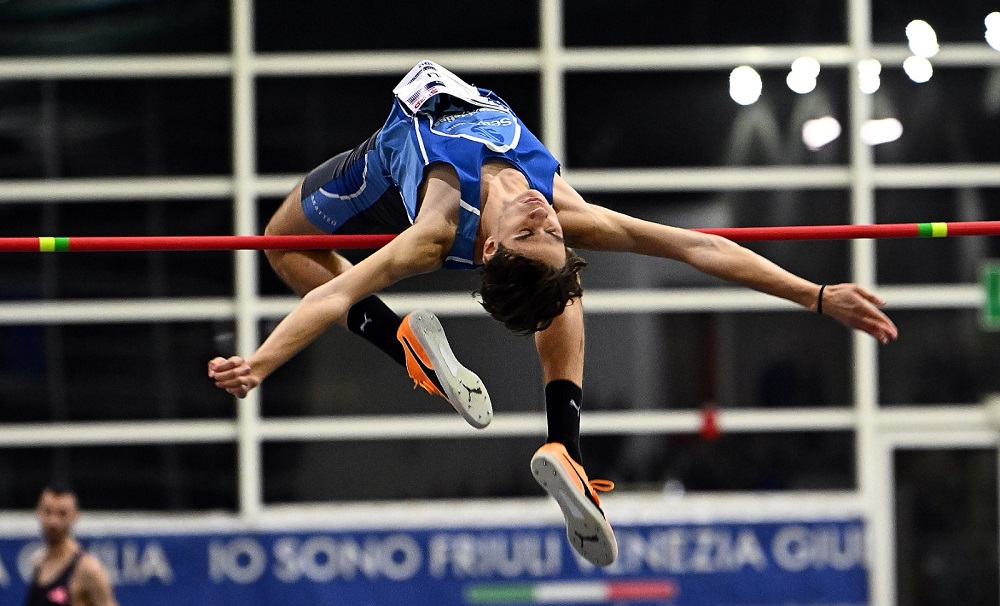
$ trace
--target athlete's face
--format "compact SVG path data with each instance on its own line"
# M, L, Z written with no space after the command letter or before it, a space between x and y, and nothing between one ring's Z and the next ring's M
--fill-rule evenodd
M47 490L42 493L36 508L36 514L41 526L42 534L46 543L50 545L57 544L69 536L72 527L79 517L79 512L75 496L69 493L57 494Z
M538 260L560 269L566 262L566 250L563 238L563 231L553 207L546 202L542 194L535 190L528 190L517 196L503 201L499 217L492 233L485 242L483 253L484 260L488 261L495 253L499 245L524 256Z

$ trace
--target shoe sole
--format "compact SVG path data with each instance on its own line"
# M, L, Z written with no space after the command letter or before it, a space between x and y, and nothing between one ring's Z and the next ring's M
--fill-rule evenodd
M431 363L446 398L459 414L473 427L481 429L489 425L493 417L493 410L488 392L477 375L460 364L451 349L439 320L434 314L422 310L411 313L407 318L411 331Z
M608 566L616 559L618 551L617 543L610 525L600 510L575 484L579 479L575 473L571 473L557 455L543 451L535 454L531 461L531 468L535 479L557 503L562 511L567 527L567 538L576 551L587 560L597 566Z

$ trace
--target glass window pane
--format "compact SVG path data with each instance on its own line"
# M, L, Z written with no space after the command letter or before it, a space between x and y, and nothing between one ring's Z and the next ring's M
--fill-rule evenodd
M1000 357L1000 332L982 332L979 323L980 310L894 310L887 311L899 328L899 342L879 349L879 369L880 401L887 405L930 404L979 404L986 395L1000 390L1000 376L996 371L996 362Z
M220 354L219 343L231 329L224 324L191 322L146 324L16 325L0 327L0 418L10 422L85 421L232 417L235 409L231 398L215 387L205 374L208 360Z
M664 2L656 0L633 0L615 5L613 10L609 10L609 5L599 0L576 0L564 3L567 46L705 45L834 43L846 41L846 3L814 1L780 5L774 2L752 3L698 3Z
M851 361L851 347L852 331L833 320L803 311L786 313L735 314L731 334L722 344L730 347L728 368L722 368L726 373L721 375L722 403L731 402L734 407L842 407L852 405L853 369Z
M843 164L847 160L848 142L844 136L815 151L810 151L802 141L802 127L806 120L832 115L846 125L846 72L842 69L831 69L820 72L816 91L802 96L790 90L785 81L788 70L759 70L763 83L762 97L751 106L741 106L729 97L729 74L726 70L670 72L602 73L570 73L566 78L567 165L575 168L620 167Z
M589 405L598 408L633 408L700 409L708 403L724 408L803 408L851 405L851 392L850 331L833 321L806 313L774 313L695 314L685 313L663 315L658 318L639 316L596 316L588 320L588 380L594 382Z
M236 484L236 447L231 444L187 444L179 445L121 446L0 449L0 509L33 509L42 488L50 481L68 482L77 493L82 510L171 511L228 509L235 510L238 491Z
M980 267L984 261L1000 256L1000 238L985 236L963 236L959 237L925 239L915 238L889 238L876 240L878 281L885 284L970 283L978 282ZM985 221L1000 221L1000 207L995 202L1000 190L985 188L964 188L960 189L916 189L876 191L876 222L881 223L910 223L933 222Z
M538 47L538 3L534 1L507 3L501 6L487 3L468 3L439 10L391 0L378 0L362 3L330 3L299 0L258 0L254 5L255 39L258 52L281 51L349 51L385 49L449 49Z
M543 492L532 477L527 463L544 438L527 438L370 442L280 442L264 444L265 503L373 500L389 500L542 496ZM590 478L607 478L617 483L619 490L762 491L787 490L840 490L854 488L853 435L843 432L734 434L707 441L695 435L609 436L583 436L581 442L585 464ZM379 474L380 482L370 482L372 472Z
M584 454L588 462L588 474L592 477L609 477L622 487L648 490L708 492L798 490L849 490L854 488L854 436L848 432L722 434L718 439L705 439L698 435L595 437L583 437Z
M227 296L233 293L233 254L225 251L171 251L167 252L71 252L55 254L29 253L0 253L0 299L77 299L126 297ZM4 237L67 236L166 236L225 235L232 232L232 204L227 200L166 200L104 203L96 202L35 205L6 204L0 207L3 217L12 217L11 224L4 223Z
M203 2L199 0L148 0L137 2L126 0L113 0L101 2L65 2L58 0L32 0L0 3L0 55L17 56L56 55L109 55L151 53L189 53L226 52L229 47L229 4L221 2Z
M428 414L453 415L453 422L460 425L465 423L444 400L415 387L404 368L378 349L347 330L338 327L328 331L306 349L271 375L264 384L262 409L265 416ZM440 318L456 356L462 364L479 374L489 391L495 411L543 411L542 381L532 338L512 335L500 324L484 315L466 318L444 317ZM275 325L272 321L263 327L264 334Z
M225 79L192 78L161 80L74 80L12 83L0 90L0 98L4 101L1 116L11 116L10 120L0 120L0 178L78 177L225 174L231 172L230 83Z
M534 438L403 440L383 442L267 442L263 446L264 480L264 502L271 503L339 501L394 500L535 496L544 494L531 475L529 464L531 456L544 440L541 436ZM372 474L377 474L379 481L372 481Z
M958 3L944 3L937 0L909 0L902 2L895 0L872 0L872 28L874 42L906 44L907 39L905 31L907 24L916 19L926 20L935 30L938 40L942 42L982 42L985 31L984 19L988 14L997 10L997 3L993 0L964 0Z
M406 73L402 71L395 75L364 77L281 78L261 78L257 84L258 138L259 170L263 172L304 174L330 157L358 146L383 126L393 106L392 89ZM525 124L537 135L541 135L538 75L531 74L483 74L461 71L456 74L467 81L495 91L510 105Z
M851 399L850 331L833 321L804 312L744 314L589 314L588 319L588 363L584 386L586 409L697 409L710 401L724 407L813 407L850 405ZM415 392L405 370L380 351L344 330L331 330L269 377L263 388L265 416L397 414L451 414L448 404L419 390ZM459 360L482 377L497 411L543 411L542 382L532 340L511 335L498 323L485 316L470 318L441 318Z
M873 99L873 118L896 118L902 123L903 133L899 140L874 147L874 156L877 163L949 163L1000 162L1000 146L995 144L1000 137L1000 91L1000 68L956 68L935 66L934 74L928 82L921 84L913 83L901 68L884 68L880 76L883 85Z
M901 451L896 452L894 458L896 486L895 492L897 603L915 606L949 606L955 604L998 605L998 564L997 487L997 454L995 450Z
M837 224L849 223L849 197L847 192L826 190L780 191L754 191L618 194L581 192L588 201L647 221L683 228L766 227ZM604 253L582 250L580 254L591 263L582 273L585 288L657 287L710 285L733 286L699 272L683 263L658 258L616 253ZM850 275L850 245L844 240L777 241L766 242L742 242L745 246L783 267L816 282L834 283L847 280Z

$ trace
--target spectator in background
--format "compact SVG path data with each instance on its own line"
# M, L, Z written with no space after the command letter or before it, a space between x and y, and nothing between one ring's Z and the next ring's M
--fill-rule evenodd
M40 524L45 547L34 564L32 579L24 606L118 606L107 572L97 558L85 552L80 544L72 535L72 528L80 516L77 497L74 491L66 485L52 484L42 490L36 508L36 514Z

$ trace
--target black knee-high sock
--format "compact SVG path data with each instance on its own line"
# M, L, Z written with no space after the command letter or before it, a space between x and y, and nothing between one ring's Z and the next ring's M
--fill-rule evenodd
M399 364L405 366L405 357L403 347L397 339L397 332L403 320L375 295L371 295L352 306L348 312L347 326L353 332L359 335L375 345Z
M545 385L545 395L547 426L548 430L547 442L559 442L565 446L570 457L582 466L582 456L579 443L580 429L580 417L582 402L582 388L571 381L565 380L555 380Z

